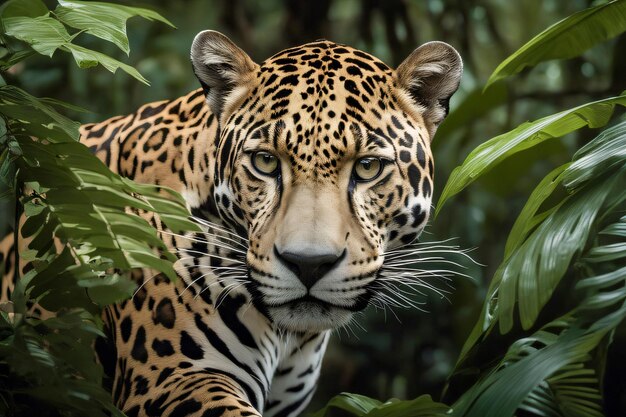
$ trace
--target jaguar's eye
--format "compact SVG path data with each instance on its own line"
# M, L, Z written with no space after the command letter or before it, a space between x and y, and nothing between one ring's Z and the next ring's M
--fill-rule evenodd
M360 159L356 161L354 168L354 176L357 181L365 182L366 181L371 181L378 177L382 171L383 163L381 159L373 157L366 157Z
M256 170L262 174L274 176L278 174L279 170L279 162L277 157L267 152L260 151L252 154L252 163Z

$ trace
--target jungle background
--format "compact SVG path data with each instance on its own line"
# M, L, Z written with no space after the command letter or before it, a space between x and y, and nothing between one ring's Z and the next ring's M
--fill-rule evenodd
M440 128L432 145L436 163L435 199L452 171L477 144L528 121L599 98L619 95L626 87L626 35L621 35L570 60L546 62L490 89L486 95L480 96L483 85L498 64L529 39L556 21L595 3L581 0L526 0L520 3L503 0L315 0L197 0L171 1L117 2L154 9L171 21L177 28L133 18L128 26L131 54L127 57L112 45L93 37L85 38L84 45L104 52L137 68L152 84L145 86L120 71L115 76L101 68L80 70L67 54L55 54L54 58L32 57L26 65L18 64L9 70L10 82L39 97L52 97L89 109L88 113L66 110L67 115L82 122L92 122L132 111L145 102L178 97L199 86L191 70L188 50L196 33L209 28L223 32L259 62L284 48L323 38L350 45L375 55L392 66L398 65L416 46L431 40L442 40L454 46L463 57L465 70L459 90L452 100L450 116ZM480 310L491 277L502 258L507 235L532 189L552 168L571 159L574 150L598 133L587 129L518 154L491 171L469 189L449 201L427 229L424 240L454 239L461 248L473 248L471 255L480 265L466 263L469 279L458 278L449 286L442 285L446 297L431 293L423 300L423 311L395 309L393 314L368 309L359 320L359 325L336 333L326 356L318 390L309 408L316 411L338 392L347 391L382 399L394 397L408 400L426 392L438 398ZM12 204L4 202L0 212L3 231L10 230L14 216Z

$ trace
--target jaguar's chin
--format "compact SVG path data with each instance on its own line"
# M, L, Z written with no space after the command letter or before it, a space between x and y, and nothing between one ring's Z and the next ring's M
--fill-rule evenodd
M288 331L301 332L317 332L339 328L348 324L351 320L354 312L342 307L329 304L319 300L308 297L300 299L278 306L274 306L269 308L271 316L275 324L280 328Z

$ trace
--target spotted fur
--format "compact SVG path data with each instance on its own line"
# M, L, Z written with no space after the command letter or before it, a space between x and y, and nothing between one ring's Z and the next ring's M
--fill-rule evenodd
M104 311L109 339L100 339L96 347L110 381L114 401L129 416L298 416L313 395L330 329L345 325L377 295L379 273L389 250L414 242L427 222L432 198L434 165L429 143L448 110L448 100L457 88L463 65L455 50L442 42L427 43L416 50L395 70L367 53L328 41L319 41L282 51L258 65L221 33L206 31L197 35L192 47L192 63L202 88L178 99L147 104L134 113L81 127L81 140L115 172L140 182L169 186L180 192L206 232L180 237L163 230L162 238L180 253L177 268L181 279L174 283L146 271L134 273L140 287L134 297ZM378 160L383 168L374 179L365 181L355 174L355 165L363 161ZM254 165L257 155L264 155L279 167L269 175ZM11 284L3 284L3 298L9 293ZM157 218L147 215L157 227L162 227Z

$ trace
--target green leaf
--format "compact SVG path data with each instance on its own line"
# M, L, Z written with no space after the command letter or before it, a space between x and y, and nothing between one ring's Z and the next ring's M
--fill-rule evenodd
M560 369L567 365L585 358L590 343L582 343L584 332L580 329L572 329L557 341L545 348L537 351L508 366L499 369L474 386L453 405L452 417L512 417L518 408L527 397L540 383L553 375ZM518 355L519 348L525 347L525 343L520 345L513 345L509 350L509 354Z
M46 15L33 18L29 17L15 17L3 19L7 34L30 44L32 48L41 54L51 57L58 48L72 54L79 68L90 68L100 64L113 73L120 69L148 86L148 81L134 68L102 53L71 43L72 37L58 20Z
M507 259L513 251L519 247L529 233L536 225L532 220L537 211L544 202L562 181L562 174L571 164L564 164L548 174L533 191L514 224L506 242L504 258Z
M533 38L501 63L492 74L486 84L485 89L498 80L520 72L523 68L536 65L541 62L556 59L568 59L579 55L596 44L615 37L626 30L626 0L615 0L576 13L551 26Z
M555 384L567 384L567 379L572 376L571 369L580 369L580 364L589 360L589 352L596 348L606 333L579 328L570 318L553 322L530 337L518 340L510 346L506 355L500 362L499 366L462 396L453 406L452 417L512 417L518 408L523 406L528 399L536 401L530 403L542 411L555 407L551 404L538 404L536 395L532 396L545 380ZM584 380L584 384L598 382L592 378ZM592 405L589 409L596 409Z
M415 399L406 401L391 400L377 407L365 415L368 417L397 417L401 416L406 417L445 417L449 415L450 407L444 404L433 401L429 395L423 395Z
M616 105L626 106L626 93L622 95L589 103L542 118L533 122L524 123L513 130L493 138L476 147L468 156L461 166L456 167L451 174L445 186L436 208L436 215L448 199L461 191L466 187L505 159L521 151L537 145L547 140L560 137L586 126L594 128L603 126L608 122Z
M153 11L141 8L125 6L110 3L92 2L88 2L73 0L59 0L60 6L55 9L55 15L65 24L100 38L111 42L118 46L121 50L128 54L130 50L126 30L126 23L129 18L136 16L140 16L149 20L155 20L160 21L174 27L170 22L159 14Z
M611 244L602 246L597 246L590 249L586 255L585 260L592 263L596 263L612 261L624 258L626 257L626 243L615 243Z
M52 107L56 106L71 110L76 112L83 113L89 113L89 110L63 101L51 98L46 97L38 98L38 101Z
M85 280L79 280L78 285L88 289L89 297L95 302L102 306L104 306L130 298L138 286L135 282L125 277L118 275L111 275L104 277L97 277Z
M57 49L64 45L70 44L72 38L62 24L48 15L43 16L31 17L24 16L2 18L6 34L20 40L29 43L34 50L43 55L51 57Z
M130 75L144 84L149 85L149 82L134 68L99 52L95 51L73 44L68 43L63 45L62 49L72 54L79 68L88 68L96 66L100 64L106 68L110 72L115 73L118 68Z
M6 122L4 118L0 118L0 144L4 144L6 141L7 130L7 126Z
M371 398L356 394L346 393L341 393L331 399L325 407L312 415L311 417L324 417L333 409L343 410L354 416L361 417L382 404L382 402Z
M126 207L163 212L166 222L171 220L178 226L185 225L184 215L188 215L182 197L172 201L164 198L150 197L146 200L132 195L134 187L158 196L154 186L138 186L113 174L82 144L75 142L44 144L26 137L22 143L25 155L29 155L27 165L20 170L22 181L36 181L47 189L45 197L39 197L50 209L28 218L22 229L23 236L38 235L31 244L40 251L49 249L43 242L52 242L52 233L64 242L72 241L77 250L88 253L80 248L86 245L112 260L117 268L148 267L162 272L172 279L177 278L170 262L175 259L168 251L151 226L142 218L135 214L125 212ZM169 260L161 259L165 255Z
M443 417L447 416L450 409L447 405L433 401L429 395L424 395L412 400L404 401L393 399L383 403L377 400L356 394L343 393L330 400L324 408L311 415L311 417L320 417L340 415L346 415L335 413L339 410L349 413L349 415L359 417Z
M626 216L623 216L619 221L608 226L599 232L599 234L619 236L620 237L626 238Z
M621 181L626 181L626 170L622 170L613 177L596 183L594 187L589 187L566 200L562 205L539 226L510 258L503 264L494 277L494 282L499 283L498 298L498 312L497 316L500 321L500 332L505 333L512 329L514 306L518 305L522 327L527 330L533 325L541 309L550 298L554 290L567 270L574 255L580 253L585 246L592 227L609 194L617 191Z
M565 186L572 191L581 187L591 178L596 177L609 170L615 169L616 165L622 165L626 160L626 120L600 133L597 138L587 144L577 151L574 157L575 162L568 169L564 181Z
M41 138L50 139L58 137L62 140L78 140L80 124L60 114L56 110L45 103L24 91L14 86L7 85L0 87L0 113L6 117L12 119L24 120L25 122L15 126L15 120L12 121L12 129L29 133L36 131L39 133L46 132L45 136L33 135Z
M35 54L35 52L31 50L23 50L12 53L7 56L3 57L0 61L0 70L6 71L16 64L21 62L26 59Z
M559 183L553 180L560 168L548 175L536 189L517 221L509 239L507 255L495 273L479 317L463 347L457 363L457 368L463 366L476 349L478 342L487 336L504 316L505 324L500 323L502 331L508 331L512 322L513 308L520 298L524 297L525 321L527 327L533 320L535 313L527 314L531 311L536 312L548 299L554 286L562 279L562 272L567 269L573 256L580 253L587 246L586 237L591 229L596 230L598 217L603 218L607 210L620 211L619 202L626 200L626 190L620 185L620 175L624 175L624 168L614 158L615 152L610 144L623 140L613 135L610 130L623 131L620 123L602 133L576 154L574 162L558 176L563 180L585 179L580 187L571 191L576 193L549 210L528 220L541 202L541 195L546 195ZM584 253L585 262L595 264L622 257L621 248L611 245L599 245L591 248ZM626 237L626 215L619 221L600 229L598 233ZM580 160L595 162L583 164L588 171L581 170ZM599 167L612 167L609 172ZM502 284L502 278L508 279L508 283ZM547 221L552 226L543 226ZM521 276L525 277L523 282L519 281ZM530 230L534 233L527 237ZM593 175L586 175L589 170ZM505 271L508 267L506 278Z

